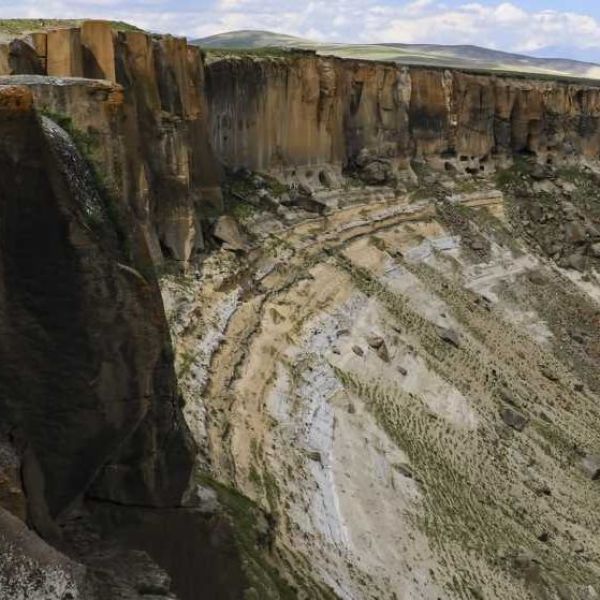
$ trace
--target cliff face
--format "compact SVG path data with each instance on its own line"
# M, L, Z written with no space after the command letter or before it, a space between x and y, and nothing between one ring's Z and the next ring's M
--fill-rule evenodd
M0 86L0 240L0 361L0 404L3 477L10 482L12 493L3 498L2 506L23 520L48 541L60 544L61 533L56 520L85 496L103 503L152 507L178 506L187 487L193 458L193 446L182 418L172 359L172 351L158 287L143 237L126 207L111 207L97 190L92 176L66 132L50 121L40 122L33 109L33 97L27 88Z
M332 165L339 169L351 164L366 149L373 157L390 160L395 166L406 166L411 159L424 159L441 168L446 164L483 171L493 158L509 158L515 153L535 153L540 159L574 157L597 158L600 151L600 89L588 85L562 82L548 82L497 75L477 75L456 71L446 71L316 57L301 56L293 59L272 59L234 58L217 60L207 66L207 86L212 142L218 156L229 166L306 176L318 184L313 174L315 165Z
M0 548L0 593L94 599L181 598L341 598L594 598L598 577L598 403L600 219L595 171L600 154L600 85L338 60L299 52L280 57L206 58L183 39L112 30L107 22L85 22L82 26L37 33L0 47ZM219 220L208 251L203 239L221 209L221 183L243 227L230 215ZM156 277L154 267L165 259L186 263L185 272ZM166 300L173 352L160 293Z
M212 58L207 65L199 49L188 45L184 39L133 32L114 32L108 22L89 21L78 28L52 30L0 47L0 74L43 74L56 79L28 77L20 81L31 85L39 110L70 118L73 128L85 135L89 153L115 197L132 207L156 263L167 257L185 262L203 246L202 216L221 205L220 166L270 172L288 183L307 183L312 189L341 188L343 171L376 185L409 177L411 160L425 161L435 167L477 173L492 169L516 154L535 154L540 161L598 157L600 153L600 88L587 83L539 80L503 75L487 75L328 58L300 52L278 58L238 57ZM81 76L95 80L95 84L72 78Z
M89 152L114 196L132 208L143 228L154 259L158 263L164 256L184 261L203 245L201 227L197 217L198 204L220 206L219 174L210 149L207 132L207 117L203 89L203 63L199 50L188 46L185 40L168 37L155 37L139 32L114 32L109 23L90 21L77 28L60 29L31 35L29 45L20 39L0 49L6 60L0 60L0 75L44 74L57 79L22 78L21 83L31 85L38 110L69 118L73 128L86 137ZM95 84L85 83L72 77L83 77L96 80Z

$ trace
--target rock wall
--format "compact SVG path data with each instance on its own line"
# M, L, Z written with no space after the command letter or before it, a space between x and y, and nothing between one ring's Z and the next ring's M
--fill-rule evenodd
M25 521L44 541L63 548L59 520L86 497L110 505L141 507L180 507L189 479L195 450L182 416L173 365L171 346L159 290L144 237L126 206L111 206L98 190L92 174L67 133L51 121L36 114L31 89L17 86L0 86L0 358L2 365L0 372L0 508ZM5 565L0 580L0 595L25 578L17 557L15 567ZM5 531L1 544L18 545L24 540ZM48 555L40 543L40 554Z
M353 164L361 153L388 160L395 166L403 167L412 159L424 159L442 168L446 162L463 169L484 170L490 158L510 156L515 153L535 153L541 158L579 156L598 158L600 151L600 87L591 84L472 73L345 60L307 55L285 58L258 59L249 57L225 58L210 63L207 68L207 91L211 128L211 140L218 156L226 165L299 176L314 180L315 165L329 164L338 169Z
M0 326L2 330L0 392L3 426L14 440L27 440L25 451L36 473L36 493L47 504L49 516L57 516L94 483L94 494L108 500L135 504L168 505L180 499L186 486L192 452L180 414L170 344L160 296L144 240L126 209L112 213L98 193L64 132L48 121L43 131L32 108L32 96L26 88L2 87L0 99L0 174L2 239L0 243L0 266L2 273Z
M143 32L114 32L109 22L87 21L79 28L48 30L0 47L0 74L47 75L56 78L20 79L20 83L31 84L39 109L68 117L74 129L86 136L89 154L114 196L132 207L157 264L165 257L185 261L203 247L202 219L212 207L221 208L220 165L269 172L289 182L306 183L312 188L342 186L341 174L346 169L371 184L392 183L415 159L428 161L433 167L480 173L517 153L535 154L542 160L557 160L573 156L594 159L600 155L600 87L584 82L554 81L503 75L490 75L323 57L307 52L295 52L281 57L229 56L211 59L206 65L201 51L181 38L149 35Z
M37 107L42 111L69 119L73 130L79 133L93 162L116 200L131 206L144 231L155 262L160 262L164 256L184 261L204 245L198 214L204 205L220 205L219 171L210 149L207 132L207 112L203 93L204 67L200 50L187 46L185 40L168 36L156 37L140 32L114 32L108 22L87 21L79 28L58 29L35 34L0 48L0 75L21 75L18 83L31 86ZM46 75L54 78L28 78L23 75Z

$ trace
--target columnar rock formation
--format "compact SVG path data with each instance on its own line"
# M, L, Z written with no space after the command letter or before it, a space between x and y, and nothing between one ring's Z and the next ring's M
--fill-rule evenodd
M353 61L323 57L299 56L281 59L226 58L210 64L207 70L207 93L211 123L211 140L218 156L229 166L287 173L296 169L314 171L314 165L327 164L342 168L351 163L365 149L375 157L390 159L398 166L404 166L412 159L429 159L433 164L458 163L465 168L482 169L493 157L507 157L515 153L536 153L540 158L578 156L597 158L600 154L600 87L588 84L537 80L506 75L489 75Z
M218 170L210 150L207 133L207 116L203 88L204 68L200 50L187 46L185 40L168 37L154 37L141 32L114 32L108 22L90 21L77 28L58 29L30 35L27 42L19 40L0 48L0 75L29 75L46 74L60 79L38 79L22 78L19 82L33 87L37 109L70 119L72 128L86 138L89 153L116 200L131 205L145 232L154 260L159 261L165 256L179 260L187 260L195 250L202 247L202 233L197 210L203 203L219 205ZM82 76L102 83L69 79Z

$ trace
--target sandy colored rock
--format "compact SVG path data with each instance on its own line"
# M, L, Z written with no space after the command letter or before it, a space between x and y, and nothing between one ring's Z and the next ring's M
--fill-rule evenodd
M105 79L112 82L116 82L116 72L114 39L114 35L111 24L107 21L84 21L81 26L81 42L83 46L83 56L84 74L86 77L98 79Z
M68 77L83 77L84 73L83 64L83 51L81 37L81 32L79 28L65 28L48 31L46 45L47 49L46 60L46 71L49 76Z

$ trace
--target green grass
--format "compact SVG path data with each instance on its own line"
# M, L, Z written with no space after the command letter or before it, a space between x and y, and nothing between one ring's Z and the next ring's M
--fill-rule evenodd
M389 290L368 272L352 265L341 256L337 261L350 273L359 289L380 301L394 319L417 343L419 354L430 368L469 398L480 419L479 427L474 431L457 428L432 414L423 398L390 382L385 384L370 378L368 374L336 370L337 377L351 394L360 397L392 440L407 454L416 477L422 482L424 506L415 518L446 567L441 584L462 598L471 598L470 589L485 589L493 598L528 598L507 557L511 552L527 550L543 564L545 584L551 588L561 582L583 585L595 581L593 570L560 547L544 544L535 537L548 523L549 513L532 503L528 480L513 456L537 456L536 463L543 480L551 481L558 467L563 470L571 468L574 440L581 446L590 448L589 431L597 431L598 412L591 405L583 422L569 412L560 412L561 420L551 424L537 418L539 406L551 410L555 405L554 392L549 391L539 371L531 365L551 363L552 358L507 324L502 325L505 336L501 345L495 347L499 326L497 317L474 304L475 296L425 265L413 266L411 270L434 293L447 303L454 317L468 329L475 342L465 340L459 349L449 349L439 341L432 325L413 311L404 297ZM495 390L500 386L511 389L532 414L527 434L498 430L498 411L502 403ZM556 496L571 506L566 494L579 498L589 493L589 501L576 509L583 513L597 502L597 493L580 477L573 475ZM526 365L514 354L519 347L529 357Z
M265 534L265 528L269 528L269 516L254 502L236 490L217 481L203 472L196 475L198 482L216 491L221 505L230 519L233 529L236 544L242 560L242 567L248 581L248 587L254 589L257 594L247 596L264 600L296 600L300 598L311 598L327 600L334 600L334 596L329 589L312 580L309 574L302 574L302 558L293 556L291 552L286 556L272 551L270 533ZM257 472L252 476L258 485L265 483L269 494L278 495L276 482L266 474L261 475ZM293 585L280 574L279 566L285 567L285 571L294 581Z
M279 58L300 58L316 54L313 51L289 48L272 47L256 48L225 48L203 47L202 49L206 54L208 59L223 58L241 58L256 59Z

